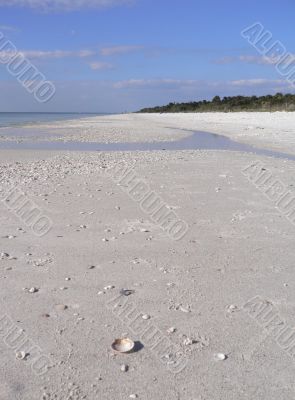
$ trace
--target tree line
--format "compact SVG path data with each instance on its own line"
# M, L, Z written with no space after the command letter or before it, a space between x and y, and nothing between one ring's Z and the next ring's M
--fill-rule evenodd
M145 113L166 113L189 112L230 112L253 111L269 112L280 111L295 111L295 95L291 94L286 94L278 93L274 95L258 96L237 96L220 98L219 96L215 96L211 101L206 100L194 102L176 103L170 103L164 106L160 106L142 109L138 112Z

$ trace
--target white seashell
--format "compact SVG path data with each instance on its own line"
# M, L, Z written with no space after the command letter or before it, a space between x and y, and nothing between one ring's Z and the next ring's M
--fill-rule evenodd
M122 372L127 372L129 368L128 369L128 365L123 364L123 366L122 364L120 368Z
M38 289L34 287L30 288L29 291L28 289L29 293L34 293L38 292Z
M190 311L189 307L185 308L187 307L179 306L179 310L185 313L189 313Z
M167 333L170 334L176 332L176 328L174 327L170 327L172 328L167 329Z
M127 353L131 351L134 348L135 344L131 339L125 338L119 338L114 341L111 346L114 351L121 353Z
M17 351L15 355L16 355L16 359L20 360L24 360L26 358L27 354L23 351Z
M68 306L67 305L59 304L55 306L56 310L59 311L63 311L68 309Z
M189 346L193 344L195 342L193 340L187 337L187 338L184 339L183 344L185 346Z
M138 397L137 394L131 394L129 397L129 398L134 399L136 399Z
M215 354L214 355L214 359L217 361L223 361L227 359L227 356L225 354L221 353L217 353Z
M0 255L1 258L8 258L9 256L9 254L4 252L1 252Z
M110 290L115 288L115 286L111 285L104 287L104 290Z
M229 305L227 308L227 312L230 313L235 312L233 311L237 310L238 307L234 305Z
M142 319L147 320L149 320L151 317L149 315L145 314L143 316L142 314Z

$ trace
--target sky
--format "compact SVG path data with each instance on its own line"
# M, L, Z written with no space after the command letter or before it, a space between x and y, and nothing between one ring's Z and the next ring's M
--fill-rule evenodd
M59 112L117 112L134 111L144 107L166 104L170 102L196 101L211 98L215 96L276 94L276 92L295 93L294 87L277 70L273 63L241 36L241 31L257 22L263 25L272 35L273 41L279 40L291 55L295 54L294 31L295 0L246 0L205 0L51 0L0 0L0 38L2 33L5 39L10 40L16 48L55 88L55 94L48 102L40 103L10 73L5 62L0 63L0 111Z

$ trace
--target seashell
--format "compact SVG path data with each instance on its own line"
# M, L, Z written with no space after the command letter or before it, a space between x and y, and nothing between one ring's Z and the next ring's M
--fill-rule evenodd
M107 285L109 286L104 287L104 290L110 290L115 288L115 286L111 285Z
M142 319L147 320L149 320L151 317L149 315L145 314L143 316L142 314Z
M169 328L167 329L167 333L170 334L176 332L176 328L174 327Z
M131 394L129 397L129 398L134 399L138 398L137 394Z
M27 291L30 293L34 293L38 292L38 289L34 287L31 288Z
M121 289L120 292L120 294L126 296L130 296L130 295L135 293L135 290L125 289Z
M0 255L1 258L8 258L9 256L9 254L4 252L1 252Z
M26 358L27 354L26 352L22 351L17 351L15 355L16 357L16 359L20 360L24 360Z
M55 306L56 310L59 311L63 311L69 308L68 307L67 305L59 304Z
M179 310L185 313L187 313L191 312L189 306L187 307L183 307L181 304L179 307Z
M114 341L111 346L114 351L121 353L127 353L131 351L134 348L135 344L131 339L127 338L119 338Z
M121 364L121 368L120 368L122 372L127 372L129 368L128 365L123 364L122 366Z
M238 309L239 308L235 305L232 304L227 307L227 311L228 313L232 313Z
M217 361L223 361L227 359L227 356L225 354L221 353L217 353L215 354L214 355L214 359Z

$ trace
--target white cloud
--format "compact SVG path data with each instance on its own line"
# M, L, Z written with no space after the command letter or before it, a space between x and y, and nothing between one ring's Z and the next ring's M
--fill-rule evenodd
M20 31L19 30L19 29L13 26L4 25L0 25L0 31L16 32ZM1 4L1 0L0 0L0 4Z
M216 60L215 63L220 64L229 64L237 62L245 63L246 64L267 65L276 65L281 59L277 57L272 56L266 57L268 56L258 56L260 55L255 56L249 55L241 55L236 57L232 56L226 56ZM282 57L282 62L283 64L287 64L291 62L295 62L295 55L289 54L287 58L287 54L286 53L286 58Z
M126 54L138 51L143 49L145 47L141 46L111 46L109 47L101 48L100 53L102 56L110 56L122 54Z
M98 71L112 69L113 67L113 65L109 63L103 62L93 62L89 64L89 65L92 70Z
M56 11L74 11L83 9L100 8L131 4L134 0L0 0L0 6L11 6L28 7L34 9L40 10L45 12Z
M128 80L120 81L114 83L113 87L117 89L134 88L155 88L160 87L173 88L190 87L194 87L200 84L202 81L194 80L186 80L166 79L132 79Z
M238 80L230 81L229 83L234 86L249 87L261 86L270 85L280 85L284 86L285 85L289 85L289 83L285 80L277 80L259 79L250 79L246 80Z
M59 59L68 57L83 58L93 56L97 54L97 52L89 50L68 51L60 50L49 51L29 50L19 50L19 54L21 54L25 57L26 57L30 59ZM9 55L12 53L8 51L1 51L0 53L4 58L5 54Z
M205 87L218 90L221 88L235 88L239 89L248 88L260 88L269 87L270 91L273 88L279 87L287 89L293 89L288 81L281 79L282 80L274 79L266 79L259 78L255 79L246 79L226 81L212 81L190 80L164 79L133 79L121 81L113 83L113 88L118 89L156 89L167 90L171 89L176 90L190 90L188 89L196 90L200 88L205 88Z

